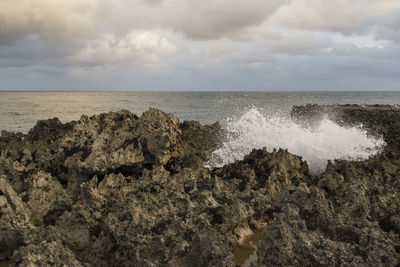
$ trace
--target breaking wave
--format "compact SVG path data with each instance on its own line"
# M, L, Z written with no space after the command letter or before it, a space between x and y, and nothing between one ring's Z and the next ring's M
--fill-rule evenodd
M355 160L364 160L371 156L375 155L382 151L385 143L382 139L368 136L366 131L358 127L343 127L326 118L315 124L306 126L298 123L291 119L275 115L273 116L265 116L257 109L253 108L240 117L229 119L227 123L228 136L226 140L219 149L215 150L206 165L210 167L219 167L243 158L246 154L250 153L252 149L265 147L269 151L280 148L287 149L292 153L301 156L308 162L310 173L315 175L321 173L326 169L327 161L336 159Z

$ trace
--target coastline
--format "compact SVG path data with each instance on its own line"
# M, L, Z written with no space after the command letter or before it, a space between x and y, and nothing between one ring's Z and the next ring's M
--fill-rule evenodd
M0 225L0 261L11 261L11 265L44 264L64 264L74 266L155 266L235 266L234 250L245 235L262 231L262 237L257 246L257 265L381 265L396 266L400 260L400 176L400 108L393 106L353 105L336 105L326 106L309 105L293 108L292 116L303 119L326 114L333 120L345 124L361 123L374 134L382 135L387 145L381 154L364 161L354 162L339 160L328 164L326 171L317 176L310 176L306 162L285 150L267 151L263 149L254 150L242 160L211 170L202 166L223 137L225 131L217 124L204 126L194 121L180 123L176 116L152 108L139 117L127 111L113 112L88 117L83 115L79 121L63 124L57 119L41 121L27 134L3 132L0 141Z

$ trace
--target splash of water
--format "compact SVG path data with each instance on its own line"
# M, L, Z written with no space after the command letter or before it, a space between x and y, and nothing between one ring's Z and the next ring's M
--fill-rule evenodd
M328 160L340 159L351 160L363 160L382 151L385 143L382 139L372 137L367 135L367 132L359 127L343 127L325 118L316 125L306 127L297 123L290 119L277 116L263 116L259 110L253 108L237 119L229 119L227 129L229 133L227 139L220 148L214 151L206 166L219 167L236 160L241 159L253 149L265 147L270 151L274 149L283 148L294 154L302 156L308 162L310 173L315 174L321 173L325 170Z

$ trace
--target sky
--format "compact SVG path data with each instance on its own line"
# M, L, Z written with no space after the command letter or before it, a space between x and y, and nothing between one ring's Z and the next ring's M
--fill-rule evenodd
M0 91L29 90L49 91L150 90L242 91L251 90L314 90L319 91L330 90L358 91L371 90L400 90L400 0L394 0L170 0L0 0Z

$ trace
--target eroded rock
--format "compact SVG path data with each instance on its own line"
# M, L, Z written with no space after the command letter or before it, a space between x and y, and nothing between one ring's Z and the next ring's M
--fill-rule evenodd
M325 172L316 177L309 175L307 163L299 157L281 149L269 152L264 149L254 150L242 160L211 170L202 166L219 144L225 133L218 124L204 126L196 122L179 122L176 117L151 108L140 117L126 111L114 112L88 117L83 115L79 121L63 124L56 119L39 122L27 135L3 132L0 141L0 261L10 261L15 266L57 265L76 266L235 266L234 249L251 233L263 233L261 240L257 245L255 266L298 266L309 265L396 266L400 261L399 158L398 148L386 149L383 154L362 162L337 161L330 164ZM397 124L385 125L383 121L371 130L376 134L384 134L388 144L398 145L395 130L386 128ZM391 118L400 121L400 117L390 111ZM364 112L373 113L375 109L371 107Z

